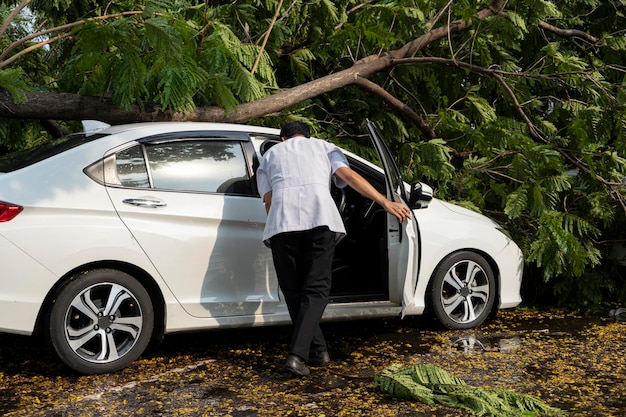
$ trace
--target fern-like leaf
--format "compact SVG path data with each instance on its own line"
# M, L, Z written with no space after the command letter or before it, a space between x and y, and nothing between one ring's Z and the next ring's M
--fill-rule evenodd
M0 89L6 89L11 95L13 101L17 104L26 103L26 93L30 90L23 77L23 72L21 68L11 68L0 70Z
M550 416L563 415L562 411L548 405L538 398L530 395L516 393L509 390L484 388L467 385L464 381L437 366L429 364L419 364L404 368L399 365L391 365L374 377L375 388L385 393L399 398L419 401L429 405L439 404L468 410L480 416L485 415L496 417L534 416L539 415Z

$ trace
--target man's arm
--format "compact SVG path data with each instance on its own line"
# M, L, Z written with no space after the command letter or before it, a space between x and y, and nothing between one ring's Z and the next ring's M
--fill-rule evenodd
M271 207L272 195L272 191L268 191L263 197L264 205L265 203L266 214L269 213L270 207Z
M355 171L348 167L341 167L335 171L335 174L344 181L352 188L363 195L373 200L379 204L389 213L395 216L398 220L400 222L411 218L410 210L404 204L391 201L375 189L368 181Z

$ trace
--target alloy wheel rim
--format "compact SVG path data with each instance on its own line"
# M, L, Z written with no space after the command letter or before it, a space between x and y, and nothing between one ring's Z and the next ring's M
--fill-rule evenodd
M477 319L484 311L490 296L490 289L488 276L481 265L471 260L464 260L454 264L447 272L442 283L440 296L443 308L446 315L452 320L458 323L469 323Z
M143 316L141 307L135 296L125 287L116 283L98 283L85 289L74 298L67 309L65 319L65 338L69 346L78 356L87 361L101 364L113 362L124 356L136 343L143 327Z

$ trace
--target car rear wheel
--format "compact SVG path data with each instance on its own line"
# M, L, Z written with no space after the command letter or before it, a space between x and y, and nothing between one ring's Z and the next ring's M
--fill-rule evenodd
M116 371L127 366L144 351L150 340L154 324L153 306L149 295L143 286L131 276L123 272L109 269L97 269L75 276L60 288L51 308L49 320L49 339L59 358L72 369L84 374L98 374Z
M496 287L494 275L490 266L483 257L473 252L463 251L454 254L445 259L436 269L431 282L429 301L436 319L444 326L450 329L466 329L476 327L483 323L490 313L496 296Z

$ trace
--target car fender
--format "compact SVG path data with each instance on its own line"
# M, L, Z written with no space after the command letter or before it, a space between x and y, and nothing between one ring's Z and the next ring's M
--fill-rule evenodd
M426 306L426 298L429 283L435 270L442 260L454 253L461 250L470 250L481 253L492 261L498 264L499 254L511 246L519 252L519 250L513 241L497 229L497 224L488 218L477 213L467 214L462 207L454 206L455 210L450 209L452 205L437 199L433 199L427 208L414 210L413 212L419 224L421 243L420 266L414 296L414 304L417 308L411 314L422 314Z

